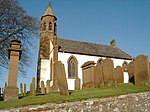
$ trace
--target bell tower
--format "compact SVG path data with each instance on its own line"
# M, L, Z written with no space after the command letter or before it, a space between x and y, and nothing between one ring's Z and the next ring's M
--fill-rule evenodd
M50 41L54 42L53 41L57 34L56 27L57 27L56 23L57 19L55 16L50 4L49 4L44 14L41 18L40 34L40 58L49 59L50 45Z
M56 45L57 35L57 25L56 23L57 19L54 14L54 13L50 4L49 4L45 12L41 18L40 33L40 40L39 55L38 60L37 75L37 90L41 89L40 88L40 79L41 65L41 61L42 59L49 60L50 60L50 55L51 49L52 49L54 48L50 48L51 44L54 46ZM56 53L54 49L54 54L58 54L57 51ZM57 56L55 57L56 59L57 61Z

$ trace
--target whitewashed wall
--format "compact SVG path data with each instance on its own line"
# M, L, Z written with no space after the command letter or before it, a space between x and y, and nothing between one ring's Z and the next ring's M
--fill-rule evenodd
M59 52L58 55L58 60L61 61L62 61L63 65L64 63L66 73L66 77L68 78L68 67L67 62L70 56L73 56L71 55L75 56L78 61L78 76L81 80L81 86L82 84L82 69L81 67L85 62L90 61L95 61L93 62L97 63L98 59L102 57L93 56L83 55L77 54L65 53ZM116 59L112 58L112 59L114 63L114 67L118 66L122 66L122 63L125 61L127 61L129 64L130 60ZM68 84L68 85L69 90L74 90L75 88L75 82L74 84L75 79L67 79ZM105 59L104 56L103 59Z

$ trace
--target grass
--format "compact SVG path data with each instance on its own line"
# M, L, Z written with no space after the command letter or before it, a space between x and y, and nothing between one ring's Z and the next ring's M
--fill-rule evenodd
M113 96L124 95L122 94L136 93L141 92L150 91L150 87L136 86L132 84L128 83L130 84L121 84L116 87L110 87L94 88L86 89L78 91L73 91L71 95L67 96L60 95L59 93L52 93L44 95L34 96L30 96L24 97L21 99L6 101L0 101L0 109L15 107L21 107L29 105L41 105L41 104L57 102L57 103L66 102L70 102L83 100L95 98L103 98Z

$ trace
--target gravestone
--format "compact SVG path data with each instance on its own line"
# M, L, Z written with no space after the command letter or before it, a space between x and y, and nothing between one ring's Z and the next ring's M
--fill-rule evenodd
M94 61L89 61L87 62L86 62L81 66L82 70L82 75L83 79L82 77L83 81L83 86L82 84L83 90L85 88L89 88L94 87L94 65L95 65Z
M94 84L96 88L98 88L102 86L104 86L104 79L103 81L104 78L102 70L102 65L101 64L97 64L94 68Z
M107 86L112 86L116 85L115 77L114 72L114 65L113 60L109 59L111 58L106 58L103 63L103 68L102 66L103 70L104 80L104 85Z
M135 75L134 70L134 61L133 61L129 63L127 67L127 69L129 76L129 82L135 84L134 73Z
M26 96L26 84L24 82L24 96Z
M47 80L46 83L46 93L50 93L50 80Z
M37 94L35 92L35 77L33 77L32 80L32 87L33 85L32 90L32 95L33 95Z
M41 81L41 93L44 94L46 93L45 88L45 86L44 81Z
M117 83L123 83L124 82L123 71L122 67L118 66L115 68L115 75Z
M81 82L82 81L78 78L76 78L75 81L75 90L80 90Z
M30 95L33 95L33 85L34 84L30 83Z
M61 61L59 61L56 63L57 67L56 73L57 79L57 81L59 89L61 95L69 95L67 82L65 70L64 66Z
M134 70L135 76L134 74L135 81L135 85L139 85L143 86L147 85L145 86L150 86L150 76L149 63L148 56L140 55L136 57L134 63Z
M5 102L7 100L14 99L18 99L18 90L17 86L18 70L18 64L21 57L21 51L22 53L21 45L21 41L17 40L12 40L11 43L9 50L9 57L10 61L9 72L8 81L8 85L9 86L5 87L4 94L5 92L4 97Z
M20 94L23 95L23 86L21 82L20 85Z

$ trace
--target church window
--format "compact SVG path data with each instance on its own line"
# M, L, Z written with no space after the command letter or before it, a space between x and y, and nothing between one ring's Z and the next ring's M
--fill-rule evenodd
M44 32L46 29L46 22L44 22L43 27Z
M78 65L77 59L73 56L71 56L68 61L68 78L69 78L75 79L77 76L78 72L77 68L78 66L77 63Z
M55 22L54 24L54 31L56 34L57 30L57 26Z
M50 21L49 26L49 30L52 30L52 23Z

